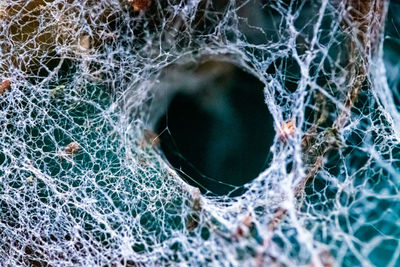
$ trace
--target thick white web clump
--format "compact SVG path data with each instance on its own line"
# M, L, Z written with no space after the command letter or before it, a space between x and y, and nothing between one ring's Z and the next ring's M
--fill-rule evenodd
M400 114L396 108L398 79L394 57L399 55L398 33L388 37L391 46L386 50L391 61L385 67L382 47L388 3L382 0L261 1L199 1L101 0L97 1L65 0L7 0L0 3L0 225L0 265L99 266L207 265L218 266L294 266L368 265L396 266L400 264L399 200ZM275 121L276 137L272 148L273 158L270 166L246 187L247 191L240 197L221 196L217 197L202 196L198 190L186 184L166 162L149 131L153 97L162 86L166 75L179 65L211 58L228 60L258 77L265 85L265 101ZM395 33L396 18L392 18L388 34ZM393 11L400 8L392 3Z

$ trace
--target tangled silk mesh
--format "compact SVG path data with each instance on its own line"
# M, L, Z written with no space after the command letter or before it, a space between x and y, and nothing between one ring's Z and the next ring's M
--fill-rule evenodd
M156 265L269 266L400 266L399 198L400 114L396 106L398 99L399 42L398 23L399 5L381 0L261 1L244 1L172 0L168 1L66 0L2 0L0 4L0 78L2 82L0 93L0 265L69 266L152 266ZM276 136L271 151L274 157L267 169L246 186L247 190L241 197L204 195L184 182L166 161L147 133L154 127L149 120L151 107L156 105L154 96L172 70L180 66L210 59L228 61L252 73L265 84L265 102L275 121Z

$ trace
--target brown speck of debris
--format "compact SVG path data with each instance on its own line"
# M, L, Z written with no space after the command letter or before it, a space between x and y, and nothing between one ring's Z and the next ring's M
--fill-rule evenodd
M134 11L138 12L139 11L143 11L147 10L150 6L151 4L151 0L128 0L128 3L132 6Z
M251 215L249 214L243 219L238 227L237 226L236 235L234 236L239 237L244 237L248 235L249 229L250 226L253 220Z
M75 141L70 143L65 147L65 153L69 155L73 156L79 151L81 147L78 142Z
M280 133L279 138L281 142L284 142L288 140L289 138L295 136L296 126L295 118L294 120L293 118L288 121L284 123L280 126Z
M186 220L186 228L190 231L192 231L198 227L199 223L199 219L198 215L194 214L192 214L188 216Z
M1 2L0 5L0 20L3 19L5 19L7 16L7 8L5 4L3 5Z
M5 80L1 83L0 88L0 95L3 94L3 93L11 88L11 82L9 80Z

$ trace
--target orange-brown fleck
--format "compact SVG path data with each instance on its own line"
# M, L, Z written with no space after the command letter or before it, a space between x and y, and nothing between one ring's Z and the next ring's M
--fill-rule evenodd
M75 141L70 143L65 147L65 153L69 155L73 156L79 151L81 147L78 142Z
M5 80L1 83L0 88L0 95L3 94L3 93L11 88L11 82L9 80Z
M295 133L296 129L296 123L294 118L293 118L288 121L284 123L280 126L280 134L279 138L282 142L287 140L289 137L293 137Z
M246 216L243 220L242 224L247 227L249 227L252 222L252 218L251 215L247 215L249 216Z
M248 234L249 228L253 220L251 216L252 215L248 215L241 221L240 225L237 228L236 232L235 237L239 238L244 237Z
M139 11L143 11L147 10L150 6L151 4L151 0L128 0L128 1L131 5L132 6L134 11L138 12Z

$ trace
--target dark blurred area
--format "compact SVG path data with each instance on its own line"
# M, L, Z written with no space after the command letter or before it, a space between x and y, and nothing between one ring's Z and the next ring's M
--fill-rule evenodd
M160 136L162 149L169 163L176 168L185 180L189 183L200 188L203 192L210 191L215 194L227 194L236 195L243 192L243 188L234 187L229 185L240 186L252 180L267 167L269 150L275 135L272 118L264 101L263 89L264 85L254 76L228 63L214 62L209 62L199 66L196 72L200 75L204 72L211 71L216 73L220 71L220 75L215 75L212 80L206 80L197 91L191 92L180 90L174 95L166 113L157 123L157 132Z

